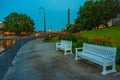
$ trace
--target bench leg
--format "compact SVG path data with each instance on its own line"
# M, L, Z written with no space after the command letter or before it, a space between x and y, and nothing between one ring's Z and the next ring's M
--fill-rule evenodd
M77 53L75 55L75 60L78 60Z
M116 72L115 63L115 61L112 67L112 71L115 72Z
M104 75L108 74L107 73L106 69L107 71L106 67L108 67L106 65L105 58L104 57L103 69L102 73L100 74Z
M57 46L56 49L57 50L58 50Z
M71 54L72 54L72 50L67 50L65 50L64 53L64 55ZM70 52L68 53L67 51L68 51Z
M70 54L72 54L72 48L70 51Z
M67 51L65 49L64 55L67 55Z
M106 70L106 66L103 66L102 76L103 75L105 75L109 73L116 72L115 65L112 65L112 69L110 70Z
M107 74L106 71L106 65L104 65L103 68L102 75L106 75Z

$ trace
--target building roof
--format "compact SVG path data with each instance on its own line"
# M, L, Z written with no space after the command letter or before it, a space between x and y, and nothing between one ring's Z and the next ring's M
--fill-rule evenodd
M2 24L1 20L0 23L1 24Z

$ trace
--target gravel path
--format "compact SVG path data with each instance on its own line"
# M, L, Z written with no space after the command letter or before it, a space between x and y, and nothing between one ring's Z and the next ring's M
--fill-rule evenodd
M83 59L76 61L74 59L74 55L63 55L63 52L61 51L56 51L55 48L55 43L42 43L42 39L39 39L32 41L23 46L19 51L13 62L13 67L12 65L5 76L4 80L120 80L120 74L116 75L118 73L114 73L103 76L100 72L101 72L102 67L91 62Z

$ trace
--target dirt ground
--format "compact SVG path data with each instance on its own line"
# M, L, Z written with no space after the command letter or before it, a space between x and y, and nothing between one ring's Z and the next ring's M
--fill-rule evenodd
M84 59L82 59L75 61L74 59L75 55L73 54L67 55L63 55L63 51L56 51L55 48L55 43L43 43L41 38L36 40L32 41L23 46L19 51L13 62L13 66L10 67L8 71L3 80L120 80L120 74L118 73L113 73L106 75L105 76L101 75L102 67L98 65Z

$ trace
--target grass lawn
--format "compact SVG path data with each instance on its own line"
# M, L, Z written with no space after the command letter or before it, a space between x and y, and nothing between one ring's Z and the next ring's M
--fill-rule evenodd
M88 36L90 39L94 37L95 36L101 38L105 36L107 36L111 37L111 41L115 41L113 40L118 39L120 42L120 25L116 26L114 26L101 29L88 31L82 32L80 33L84 36Z

